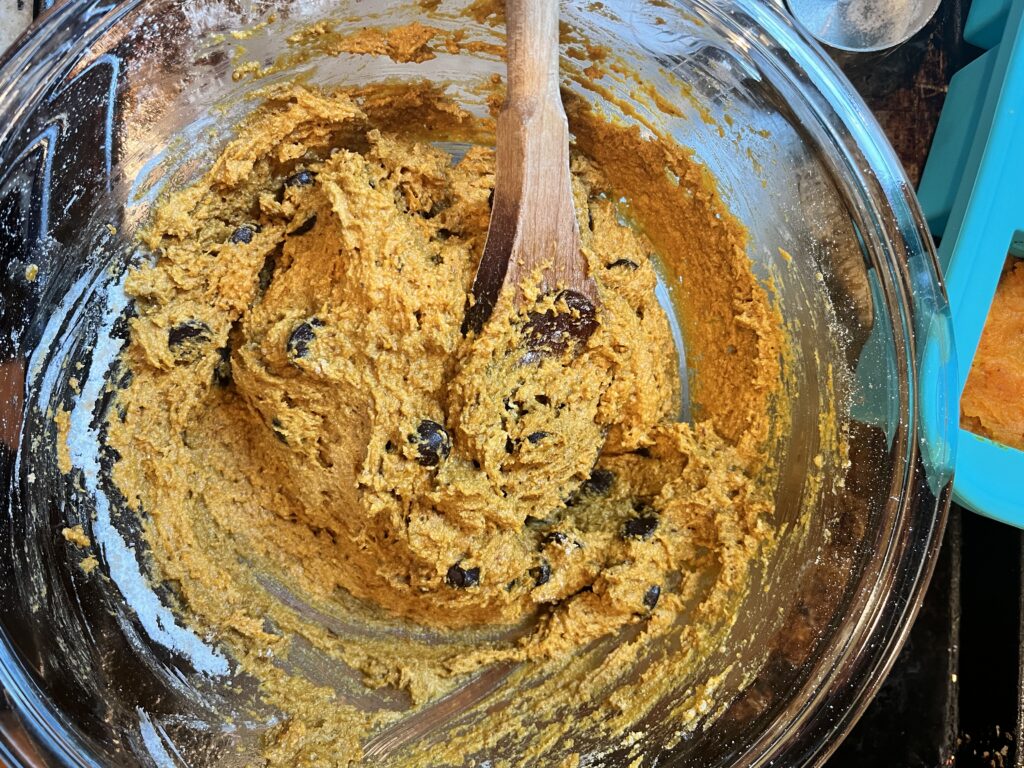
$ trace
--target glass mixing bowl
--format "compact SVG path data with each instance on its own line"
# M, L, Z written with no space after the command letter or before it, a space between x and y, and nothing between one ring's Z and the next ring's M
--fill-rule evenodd
M950 327L930 241L910 187L884 136L848 83L775 3L759 0L577 0L563 5L566 32L620 56L658 98L641 98L629 78L606 77L598 89L570 73L563 86L622 122L643 121L692 150L717 178L723 199L750 231L749 253L757 273L774 291L795 344L792 430L780 443L777 525L795 531L758 573L723 647L678 685L681 693L712 678L719 682L714 705L693 713L693 729L669 749L662 747L673 723L650 723L642 764L703 766L802 765L820 762L851 727L886 673L911 623L931 571L948 505L956 411ZM232 678L230 658L175 618L167 594L147 581L138 521L118 507L106 482L102 451L66 477L58 471L53 420L56 409L77 404L85 433L96 433L108 403L102 379L124 333L117 287L135 251L134 236L161 190L195 179L256 101L245 96L273 81L301 74L313 82L331 84L425 77L450 83L449 92L475 114L486 112L484 84L504 65L488 48L407 65L374 56L295 56L288 70L259 80L231 75L240 58L269 65L287 46L288 34L321 18L337 19L343 29L423 19L481 42L500 42L501 26L462 13L464 0L399 4L387 1L83 0L56 7L8 53L0 68L0 476L5 490L0 521L0 684L49 762L59 765L245 765L273 713L263 712L251 680ZM849 466L827 466L830 483L813 485L822 414L834 403L847 436ZM98 545L99 569L87 577L60 531L79 523ZM404 738L443 739L451 708L416 725ZM675 302L684 337L700 295L684 283ZM392 735L368 745L373 763L383 765L403 740ZM605 757L582 765L632 765L625 749L590 744ZM472 694L482 701L501 679L483 677ZM584 68L578 51L564 59L567 74Z

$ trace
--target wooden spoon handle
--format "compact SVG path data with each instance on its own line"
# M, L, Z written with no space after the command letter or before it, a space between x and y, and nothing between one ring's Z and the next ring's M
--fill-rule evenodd
M507 95L496 125L497 142L494 196L487 239L472 289L474 302L468 309L463 329L479 331L490 315L502 290L512 292L517 306L522 306L524 281L533 281L542 294L562 289L574 291L594 303L597 292L595 282L587 276L572 195L568 125L559 90L559 0L506 0L507 38Z
M559 33L559 0L506 0L507 38L507 98L509 102L524 105L541 93L546 99L559 93L558 37Z

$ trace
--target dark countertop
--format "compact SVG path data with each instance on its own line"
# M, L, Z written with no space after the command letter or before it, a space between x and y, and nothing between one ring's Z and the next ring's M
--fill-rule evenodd
M912 182L916 185L919 181L952 75L981 52L963 42L963 24L970 6L970 0L943 0L938 12L929 24L909 42L892 50L871 54L851 54L835 51L830 52L863 97L882 126L901 160Z

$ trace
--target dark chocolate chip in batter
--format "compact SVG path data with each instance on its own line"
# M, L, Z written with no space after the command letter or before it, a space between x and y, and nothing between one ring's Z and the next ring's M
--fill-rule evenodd
M564 353L573 341L584 342L591 336L598 326L595 307L587 297L577 291L565 290L559 293L556 299L556 307L542 312L530 312L527 324L527 345L531 352L544 352L556 355Z
M231 233L231 243L244 245L248 245L253 242L253 237L260 229L260 224L243 224Z
M240 244L248 245L253 242L253 231L251 226L241 226L232 232L231 233L231 242L237 245Z
M549 582L551 575L551 566L547 560L541 560L539 564L529 570L529 574L534 580L535 585L539 587Z
M416 445L418 455L417 460L420 465L428 467L434 467L438 465L450 455L452 445L450 436L442 425L428 419L424 419L418 424L416 433L409 435L409 442Z
M301 170L284 179L283 187L296 187L309 186L313 184L315 179L315 173L308 170Z
M308 353L310 344L315 340L316 334L316 329L324 326L324 323L319 318L313 317L297 325L292 331L287 341L287 351L290 357L295 358L304 358Z
M527 436L528 442L534 445L539 443L546 438L550 436L550 433L543 431L536 431Z
M198 320L187 320L169 329L168 334L168 346L172 349L191 343L206 341L211 337L211 330L207 324Z
M541 540L542 547L550 544L563 545L568 541L568 536L564 533L560 531L552 531L543 536Z
M658 585L651 585L644 594L643 601L644 606L649 610L654 610L659 600L661 592L661 587Z
M464 589L477 586L480 580L480 567L464 568L459 564L454 564L448 570L446 576L446 581L448 585L455 588Z
M658 517L649 514L638 516L626 521L623 527L623 537L628 538L646 540L650 538L658 527Z
M300 236L308 233L313 229L317 222L317 215L313 214L308 219L295 229L287 233L291 236Z
M615 476L613 472L609 470L601 468L595 468L588 479L582 484L580 489L581 493L592 495L605 495L610 491L614 484L615 480Z
M212 331L206 323L198 320L188 320L169 328L168 333L168 347L174 355L175 359L178 363L187 363L196 360L202 353L202 345L210 341L212 336Z
M621 258L607 265L606 269L625 268L632 271L638 269L639 265L635 262L626 258Z

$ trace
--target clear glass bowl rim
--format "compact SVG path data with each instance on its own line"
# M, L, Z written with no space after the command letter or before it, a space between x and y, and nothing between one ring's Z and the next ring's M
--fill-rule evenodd
M889 547L874 556L880 561L878 582L859 602L865 612L848 620L848 631L835 633L845 641L819 658L806 687L774 721L790 720L784 729L767 731L738 758L737 766L784 765L821 765L857 721L884 680L905 641L934 568L950 506L951 467L929 467L921 460L921 441L945 442L951 462L955 446L955 404L948 424L938 424L938 434L922 435L917 409L922 387L912 331L907 349L900 352L909 365L909 429L905 456L900 458L905 479L902 497L893 512ZM899 306L906 328L931 327L946 344L952 345L951 323L933 243L912 188L893 149L865 103L820 46L791 20L780 0L690 0L718 15L741 14L759 25L745 34L746 43L759 48L791 78L835 143L843 149L847 168L855 168L861 196L881 217L886 234L901 241L900 256L891 264L906 301ZM101 34L147 0L61 0L21 35L0 59L0 147L15 130L55 75L65 72ZM36 742L58 765L97 766L75 731L50 704L37 679L17 653L4 628L0 627L0 686ZM952 363L940 369L934 391L954 392L955 371ZM924 323L914 321L919 306Z

